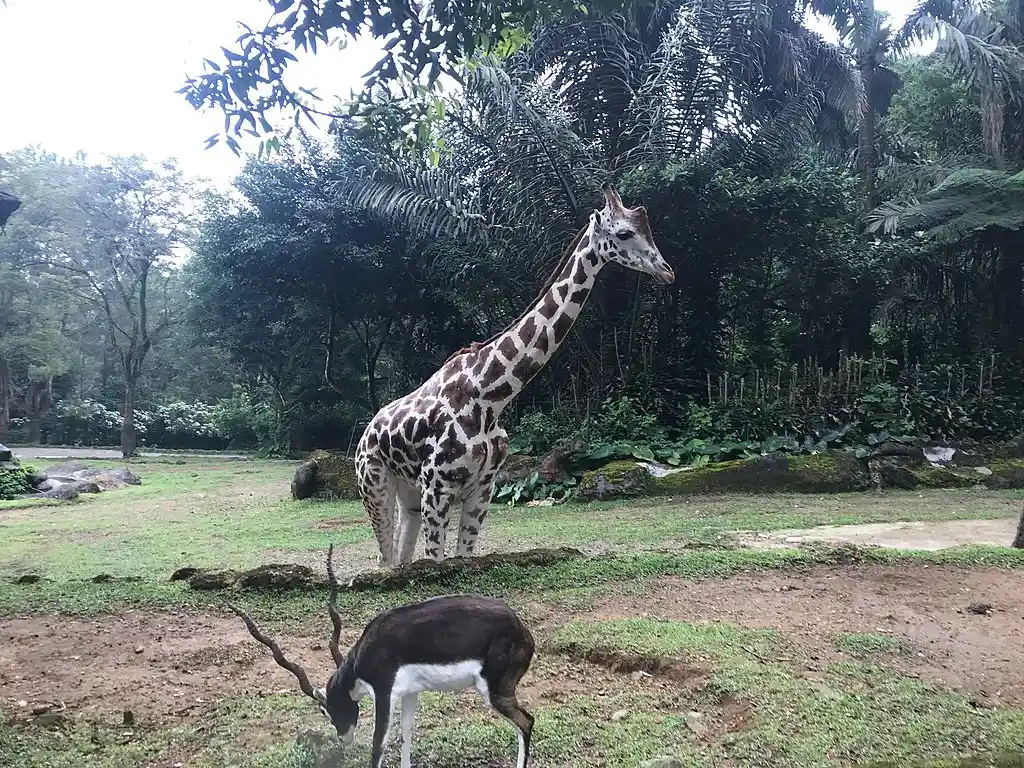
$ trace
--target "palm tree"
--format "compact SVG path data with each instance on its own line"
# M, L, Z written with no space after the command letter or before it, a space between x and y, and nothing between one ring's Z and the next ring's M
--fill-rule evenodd
M1008 0L1005 9L984 6L975 0L923 0L908 16L899 29L893 29L876 10L874 0L853 0L849 3L835 3L830 0L815 0L810 7L833 21L843 42L857 62L864 96L859 116L857 134L857 166L862 177L864 210L869 211L878 204L876 177L878 168L876 118L884 113L900 84L899 76L887 65L893 60L908 55L913 45L935 36L939 37L937 53L951 62L963 78L979 87L984 107L985 137L990 152L1000 162L1003 116L1013 95L1019 92L1023 70L1019 30L1020 20L1024 15L1024 1Z

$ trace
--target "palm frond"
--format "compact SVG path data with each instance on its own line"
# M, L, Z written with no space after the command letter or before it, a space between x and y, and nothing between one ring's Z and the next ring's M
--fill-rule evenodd
M888 234L907 229L921 230L928 237L940 243L955 243L970 239L990 230L1020 231L1024 226L1024 171L1013 174L985 168L968 168L954 171L919 199L912 198L904 201L891 201L880 206L869 213L867 220L869 232L881 230Z

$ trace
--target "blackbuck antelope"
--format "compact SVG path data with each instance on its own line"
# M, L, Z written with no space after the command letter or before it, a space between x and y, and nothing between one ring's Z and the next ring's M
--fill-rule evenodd
M515 726L519 742L517 768L526 768L534 719L517 701L516 688L532 662L535 646L531 632L504 601L471 594L441 596L387 610L370 621L346 657L339 648L342 621L337 606L338 587L332 564L333 544L326 559L331 593L327 605L334 630L329 645L336 668L325 689L314 689L303 667L287 659L276 642L265 635L248 615L229 603L229 608L241 617L253 637L271 650L277 663L295 675L304 694L318 703L322 713L330 720L343 744L351 744L359 714L358 702L368 693L374 703L375 718L370 768L380 767L393 712L401 703L401 768L411 767L411 742L419 693L426 691L457 692L475 686L486 703Z

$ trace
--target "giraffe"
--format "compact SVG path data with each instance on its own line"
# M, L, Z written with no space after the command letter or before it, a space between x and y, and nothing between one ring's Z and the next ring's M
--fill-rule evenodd
M489 508L495 476L508 455L508 435L497 423L501 413L553 356L566 337L584 305L602 268L611 261L654 277L663 286L676 279L653 240L645 207L625 208L614 186L604 185L604 208L594 210L533 302L513 323L484 342L476 342L455 352L421 387L381 408L364 430L354 457L359 491L379 545L378 564L392 566L410 562L422 527L426 558L444 560L447 525L451 508L461 506L456 556L471 556ZM396 502L399 523L396 537Z

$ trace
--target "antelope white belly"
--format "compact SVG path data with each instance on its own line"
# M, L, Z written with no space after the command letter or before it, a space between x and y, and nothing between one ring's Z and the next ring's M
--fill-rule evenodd
M394 694L399 696L427 691L457 692L473 686L486 685L480 676L482 665L479 661L466 660L450 664L411 664L402 666L397 671L393 688Z

